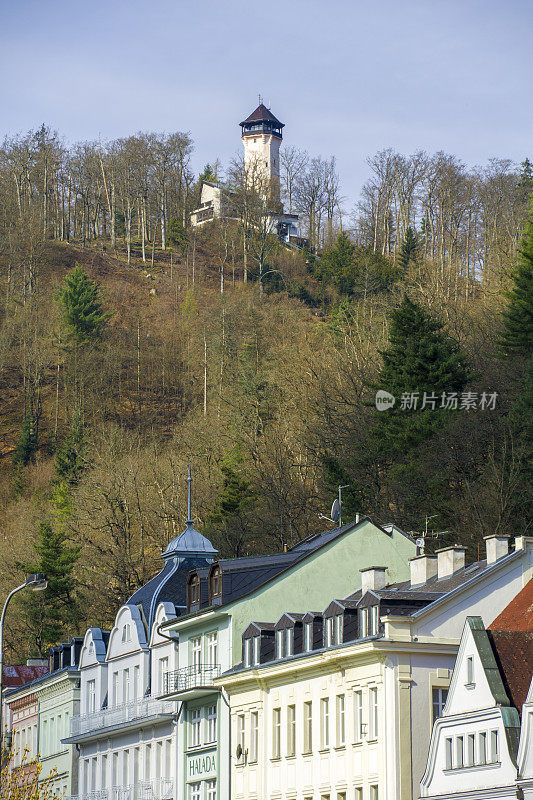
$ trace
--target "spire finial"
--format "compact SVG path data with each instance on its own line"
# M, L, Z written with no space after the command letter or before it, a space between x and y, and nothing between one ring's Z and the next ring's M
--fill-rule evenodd
M259 104L260 106L263 102L263 99L261 95L261 94L258 95Z
M191 471L191 465L189 460L188 471L188 476L187 480L188 488L188 515L187 524L192 524L191 511L191 486L192 482Z

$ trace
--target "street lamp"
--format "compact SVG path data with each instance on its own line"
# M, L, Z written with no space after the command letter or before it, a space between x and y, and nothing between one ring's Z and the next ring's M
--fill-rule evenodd
M6 599L0 619L0 766L1 764L2 750L3 722L2 718L3 706L3 643L4 623L7 610L10 601L16 593L24 589L28 588L34 591L40 591L46 589L47 585L47 579L45 574L41 573L32 573L27 576L25 582L10 592Z

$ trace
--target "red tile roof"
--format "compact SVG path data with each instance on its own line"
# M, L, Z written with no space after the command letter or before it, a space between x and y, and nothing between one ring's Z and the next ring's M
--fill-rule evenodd
M521 715L522 705L526 700L531 679L531 675L533 668L533 632L500 630L488 629L487 633L489 637L505 688L512 703Z
M23 686L43 676L49 671L47 666L7 665L3 667L3 688L13 688Z
M533 632L533 579L531 579L521 591L516 596L492 623L489 627L491 630L508 631L528 631Z

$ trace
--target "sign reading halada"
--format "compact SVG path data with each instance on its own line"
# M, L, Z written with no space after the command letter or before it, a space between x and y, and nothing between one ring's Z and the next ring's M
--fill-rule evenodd
M188 756L187 765L187 781L194 781L216 777L216 750L211 752Z

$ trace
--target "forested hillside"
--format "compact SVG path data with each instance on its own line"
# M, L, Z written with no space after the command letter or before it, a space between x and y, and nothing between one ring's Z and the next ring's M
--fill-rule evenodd
M24 597L7 636L13 659L35 653L91 624L107 626L120 604L161 567L160 550L185 527L187 463L192 462L194 523L227 556L276 550L332 525L318 516L327 514L338 484L344 485L344 519L363 513L410 531L444 530L429 546L461 541L475 558L484 535L531 533L532 406L533 212L527 201L533 188L532 167L495 159L485 168L469 170L454 156L381 152L368 160L371 174L356 208L346 213L334 158L315 158L291 148L282 149L282 198L286 209L299 214L309 250L292 250L261 234L245 181L238 185L239 165L207 165L202 176L231 188L241 216L190 229L188 216L199 200L199 178L190 170L191 138L186 134L140 134L102 145L85 141L67 149L56 133L44 128L5 141L0 152L0 511L3 541L0 553L0 590L5 594L26 569L39 569L51 576L44 606ZM396 396L394 408L377 412L374 401L378 388Z

